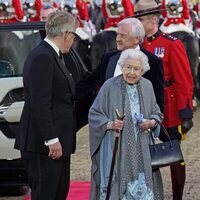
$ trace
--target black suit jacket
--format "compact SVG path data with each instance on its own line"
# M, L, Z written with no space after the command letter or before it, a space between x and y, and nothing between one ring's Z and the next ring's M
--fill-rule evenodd
M25 94L25 103L22 114L20 124L20 131L16 137L15 148L23 151L36 152L44 154L48 154L49 150L47 146L45 146L44 142L52 139L58 137L62 145L63 155L68 155L74 152L76 140L75 131L74 101L75 89L73 79L70 75L66 67L62 62L53 48L46 42L42 41L30 54L26 60L24 66L23 78Z
M165 86L164 82L163 65L161 59L160 59L156 56L142 48L139 49L148 57L150 68L150 70L146 72L143 76L144 77L151 81L153 86L157 102L160 108L162 113L163 113L164 109L164 86ZM114 51L104 54L104 55L102 59L100 68L101 70L100 74L100 79L102 83L106 80L112 77L113 77L116 66L121 53L120 51Z

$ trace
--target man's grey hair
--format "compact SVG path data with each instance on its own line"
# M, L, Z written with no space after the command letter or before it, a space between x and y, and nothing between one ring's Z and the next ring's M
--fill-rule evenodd
M136 18L127 18L122 20L118 23L118 27L122 25L130 25L131 29L130 32L131 30L130 35L133 37L137 37L139 38L139 42L140 44L142 43L145 36L145 31L142 23Z
M148 57L141 51L136 49L127 49L123 51L122 52L118 61L119 66L120 66L122 69L124 65L126 61L126 60L131 59L136 59L140 61L143 73L141 74L143 74L149 70L150 68L148 61Z
M52 38L57 36L61 36L66 32L76 31L74 30L78 27L78 23L77 20L74 16L69 13L63 11L59 11L57 12L53 12L48 15L47 20L45 26L46 31L46 35Z

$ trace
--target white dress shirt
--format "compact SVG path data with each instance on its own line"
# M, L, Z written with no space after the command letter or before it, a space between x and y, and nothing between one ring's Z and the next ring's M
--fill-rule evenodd
M59 57L59 48L55 45L57 44L55 44L50 40L47 38L45 38L44 41L45 41L55 50ZM44 142L46 146L52 145L53 144L60 141L59 140L58 138L55 138Z

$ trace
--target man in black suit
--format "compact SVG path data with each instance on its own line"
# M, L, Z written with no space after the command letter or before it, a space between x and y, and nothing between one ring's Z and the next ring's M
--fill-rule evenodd
M164 87L165 87L163 67L162 60L153 54L149 52L143 48L139 46L143 41L144 36L145 38L145 32L144 28L142 24L138 19L134 18L126 18L119 22L118 25L117 36L116 40L117 46L117 50L109 52L104 54L101 60L101 64L88 76L77 84L76 87L77 98L80 98L88 94L96 88L98 89L107 79L112 77L115 75L119 75L121 72L117 65L118 60L123 52L123 50L129 49L131 48L136 49L140 49L148 58L149 63L150 67L150 70L146 72L143 76L151 81L153 86L157 102L159 106L162 114L164 110ZM117 71L115 73L116 67Z
M21 127L20 132L16 137L15 148L20 150L28 175L29 184L31 189L31 200L65 200L68 194L70 178L70 156L75 150L76 139L75 137L74 104L75 88L74 81L59 55L59 53L67 53L69 50L76 36L75 31L78 25L76 19L71 15L65 12L56 12L49 15L45 25L47 37L30 53L25 62L24 67L23 78L25 94L25 102L20 123Z
M100 82L102 83L109 78L119 75L121 72L117 63L124 50L132 48L135 49L140 49L143 53L147 55L149 61L150 69L150 70L143 75L143 76L151 81L153 86L157 102L162 112L164 111L164 84L163 67L161 59L160 59L151 53L150 53L138 45L142 43L144 36L145 38L145 32L142 24L138 19L134 18L126 18L119 22L118 24L117 37L116 36L117 50L115 51L109 52L104 54L102 58L101 64L98 68L100 75Z

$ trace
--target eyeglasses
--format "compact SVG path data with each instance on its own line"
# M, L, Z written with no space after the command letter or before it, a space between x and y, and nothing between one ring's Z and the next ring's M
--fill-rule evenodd
M129 73L133 71L134 72L140 71L141 70L141 66L134 66L128 65L124 65L123 64L122 69L125 73Z
M78 35L74 32L70 31L72 32L68 32L71 33L73 36L73 40L76 41L78 37Z

